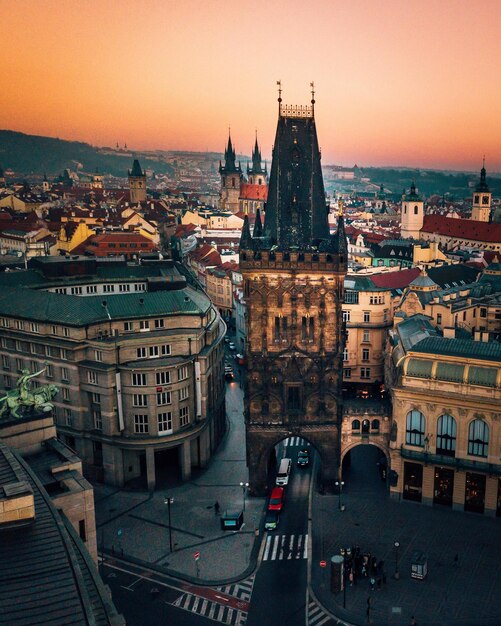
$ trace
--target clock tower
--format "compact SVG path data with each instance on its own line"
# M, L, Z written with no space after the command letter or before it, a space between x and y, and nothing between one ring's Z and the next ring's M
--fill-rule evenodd
M480 180L476 187L473 195L471 219L475 221L490 222L491 205L492 195L487 184L486 179L485 158L480 174Z

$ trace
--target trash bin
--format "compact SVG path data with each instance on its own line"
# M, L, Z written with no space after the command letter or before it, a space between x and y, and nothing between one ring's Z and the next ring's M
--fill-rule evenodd
M422 580L426 577L427 573L427 556L422 552L418 551L414 551L412 555L411 564L411 577L417 579Z
M343 590L344 584L344 557L340 555L336 555L331 558L331 593L337 593Z

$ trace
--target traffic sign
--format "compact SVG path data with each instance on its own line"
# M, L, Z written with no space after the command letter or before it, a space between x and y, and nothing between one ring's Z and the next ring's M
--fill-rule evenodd
M194 553L194 557L195 561L198 561L200 557L200 552L198 551Z
M324 568L324 566L325 568L327 564L325 560L321 560L320 563L320 567Z

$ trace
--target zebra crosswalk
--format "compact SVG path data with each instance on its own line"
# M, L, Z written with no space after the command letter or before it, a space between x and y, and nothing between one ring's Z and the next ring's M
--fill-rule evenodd
M263 555L263 561L284 560L303 559L307 558L308 546L308 534L274 535L269 534L266 540Z
M307 626L326 626L330 620L331 623L333 623L332 618L327 614L323 610L317 603L316 601L312 599L310 595L308 595L308 605Z
M310 447L311 445L310 443L305 440L301 437L297 436L293 437L289 437L283 440L283 441L284 446L288 446L292 447L295 446L306 447Z
M229 626L244 626L247 619L247 612L236 609L229 606L225 606L217 602L189 593L184 593L172 604L179 608L196 614Z
M249 602L251 598L255 578L255 574L247 579L230 585L222 586L217 587L218 590L228 595L230 595L244 601Z

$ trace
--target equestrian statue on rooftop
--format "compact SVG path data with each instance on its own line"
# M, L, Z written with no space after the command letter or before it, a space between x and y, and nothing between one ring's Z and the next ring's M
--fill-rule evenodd
M4 418L13 417L18 418L40 412L50 412L54 407L52 400L59 391L56 385L50 384L39 386L32 389L32 379L44 373L46 369L45 367L39 371L31 374L27 369L21 370L21 375L16 383L16 388L8 391L0 400L0 418Z

